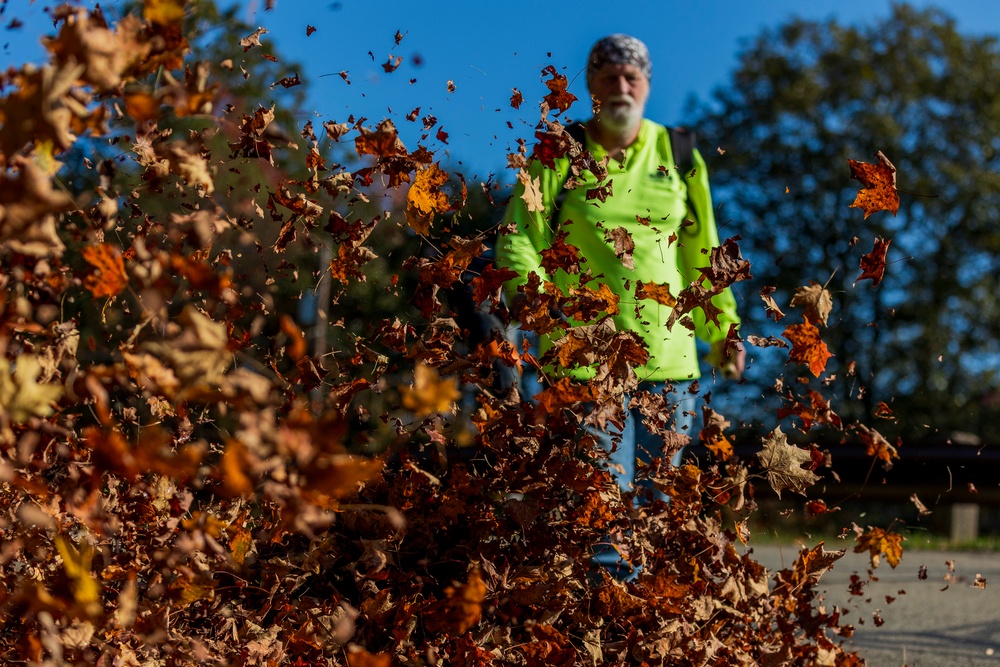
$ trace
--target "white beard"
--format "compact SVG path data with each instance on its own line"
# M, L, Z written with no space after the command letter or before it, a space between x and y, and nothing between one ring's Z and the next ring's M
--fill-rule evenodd
M644 110L641 106L637 105L633 99L626 95L614 95L603 103L597 114L597 121L613 132L625 132L634 128L641 122Z

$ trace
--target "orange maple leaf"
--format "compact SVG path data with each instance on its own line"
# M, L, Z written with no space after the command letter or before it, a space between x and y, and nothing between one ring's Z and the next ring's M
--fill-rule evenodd
M880 151L875 154L879 162L875 164L849 160L851 171L851 177L861 182L865 186L859 192L850 207L861 208L865 213L865 219L875 212L885 210L890 211L895 215L898 210L900 201L896 185L896 169L884 154Z
M425 235L429 233L434 214L446 212L450 206L447 194L440 189L448 180L448 174L435 163L425 168L418 170L407 195L406 214L408 224L418 233Z
M403 407L414 412L420 419L434 414L452 411L454 402L460 398L457 381L454 377L442 379L435 368L426 364L418 363L414 371L414 387L400 387Z
M568 377L562 377L539 394L534 397L538 402L539 411L545 414L556 414L564 407L574 407L583 402L593 401L595 397L594 388L588 384L574 384Z
M816 378L825 370L826 363L830 357L834 356L820 337L819 329L806 318L803 324L789 325L781 335L792 343L793 347L789 354L789 360L807 365Z
M84 285L95 297L113 297L120 293L128 284L128 280L125 270L123 258L117 248L109 244L103 243L97 245L87 246L81 252L83 258L96 270L85 278Z
M635 294L637 300L646 299L651 299L667 307L674 307L678 300L672 295L668 284L650 283L645 283L637 280Z
M879 528L870 528L856 539L858 543L854 549L854 553L862 553L868 550L871 559L872 567L878 567L883 553L892 569L898 565L902 556L902 549L901 542L905 539L902 535Z
M882 462L883 469L890 470L893 465L892 461L899 458L897 449L882 435L878 431L863 424L858 424L854 427L858 432L862 440L866 447L866 452L869 456L873 456Z
M550 109L556 109L558 114L567 110L578 98L567 91L568 83L567 77L558 73L553 65L549 65L543 70L543 74L551 75L551 79L544 81L551 92L543 98Z
M854 282L855 286L860 280L869 279L873 280L873 286L879 285L883 278L886 265L886 258L887 250L891 240L884 240L880 237L875 237L874 246L872 252L862 256L860 262L860 266L862 273Z
M469 574L467 583L456 587L448 586L445 590L445 598L441 600L431 600L422 616L430 631L447 633L453 636L462 635L479 622L482 614L482 603L487 593L487 588L479 569L473 569Z

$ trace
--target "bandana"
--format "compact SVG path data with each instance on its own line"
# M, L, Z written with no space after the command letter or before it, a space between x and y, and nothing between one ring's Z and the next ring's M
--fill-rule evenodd
M623 34L615 34L603 38L596 42L592 48L588 60L587 73L588 79L606 64L626 64L633 65L639 68L647 79L651 79L651 62L648 50L645 44L636 38Z

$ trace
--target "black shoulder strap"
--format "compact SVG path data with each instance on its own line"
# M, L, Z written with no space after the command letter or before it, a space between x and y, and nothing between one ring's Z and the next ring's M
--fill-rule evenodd
M696 134L692 131L686 128L680 127L667 127L672 151L675 163L682 178L687 178L694 167L694 162L693 153L696 142Z
M569 192L565 187L566 183L570 177L570 171L568 170L560 186L560 190L554 198L553 205L550 217L550 228L554 229L555 224L557 224L559 212ZM586 141L586 127L581 123L572 123L564 127L566 131L574 141L580 144L581 148L585 147Z
M566 132L576 141L581 144L581 146L585 145L586 135L586 131L585 126L581 123L572 123L566 126L565 127Z

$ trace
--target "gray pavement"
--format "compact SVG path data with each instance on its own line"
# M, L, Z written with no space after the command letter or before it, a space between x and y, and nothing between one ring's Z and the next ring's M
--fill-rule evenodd
M819 589L825 591L827 607L835 605L845 610L841 619L857 628L850 645L861 654L871 667L1000 667L1000 553L905 550L897 568L893 569L883 559L879 568L872 570L868 554L852 554L852 544L837 542L824 545L829 550L845 548L849 551L821 579ZM755 546L751 543L754 559L772 570L791 566L798 553L798 546ZM861 596L851 595L848 589L853 573L868 581ZM985 588L973 586L978 574L986 580ZM920 579L921 567L926 568L926 579ZM876 625L875 614L885 623ZM876 580L869 581L869 569ZM946 564L953 561L953 572Z

